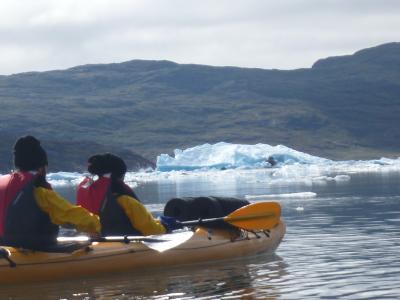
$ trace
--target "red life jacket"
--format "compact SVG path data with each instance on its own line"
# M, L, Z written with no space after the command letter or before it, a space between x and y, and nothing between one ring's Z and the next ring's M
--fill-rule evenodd
M8 208L10 204L27 183L31 182L34 178L33 174L29 172L16 172L11 174L5 175L0 177L0 237L4 235L6 217Z
M56 243L59 227L51 222L49 215L41 210L36 201L34 194L35 185L51 189L51 186L43 179L29 172L16 172L8 175L0 177L0 189L1 231L1 244L39 250Z
M111 186L111 179L106 177L101 177L97 180L93 181L89 178L85 178L79 185L77 191L77 204L80 205L100 217L101 227L101 232L103 236L112 235L131 235L133 234L140 235L142 234L133 227L128 217L122 207L117 203L117 198L122 195L127 195L133 197L134 193L130 187L123 183L122 183L120 191L112 191Z
M109 189L111 183L111 179L106 177L100 177L97 181L92 181L90 178L86 177L79 185L77 189L77 204L85 208L92 213L99 215L104 200Z

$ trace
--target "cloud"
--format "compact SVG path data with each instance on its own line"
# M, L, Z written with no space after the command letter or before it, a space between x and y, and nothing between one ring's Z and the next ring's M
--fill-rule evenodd
M349 54L362 48L374 46L382 43L400 40L400 17L400 2L393 0L334 0L284 0L278 1L256 0L202 0L59 0L1 0L0 5L0 34L2 41L0 45L0 75L26 71L58 69L82 64L119 62L134 59L167 59L182 63L189 63L251 67L290 69L310 66L319 58L334 55Z

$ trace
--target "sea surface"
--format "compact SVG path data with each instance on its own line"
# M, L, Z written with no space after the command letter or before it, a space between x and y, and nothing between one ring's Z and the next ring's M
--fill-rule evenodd
M246 198L252 201L275 200L281 204L283 217L287 225L287 233L274 255L261 254L237 259L171 268L154 269L104 276L17 286L0 286L0 299L400 299L400 170L355 170L323 172L312 176L299 176L299 172L282 176L281 169L235 171L223 170L198 174L182 173L149 179L145 176L129 175L126 180L135 188L140 199L154 215L160 215L167 200L176 196L187 196L214 195ZM55 184L55 189L69 199L74 199L75 188L73 184ZM313 173L308 169L307 174Z

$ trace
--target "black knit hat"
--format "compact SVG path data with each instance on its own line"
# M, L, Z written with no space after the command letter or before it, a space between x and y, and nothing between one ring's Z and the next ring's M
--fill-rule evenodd
M48 165L47 155L45 151L41 146L39 140L32 136L25 136L19 138L16 142L13 148L14 160L14 164L16 168L22 171L32 171Z
M113 178L119 178L123 176L127 171L127 167L123 159L117 156L110 153L106 153L104 154L98 154L91 156L88 160L88 172L95 175L101 176L110 172Z

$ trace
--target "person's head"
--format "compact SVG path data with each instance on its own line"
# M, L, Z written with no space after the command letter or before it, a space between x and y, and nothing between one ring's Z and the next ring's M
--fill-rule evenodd
M98 154L91 156L88 160L88 172L94 175L102 176L106 174L111 174L111 177L115 179L123 179L125 174L127 170L127 167L123 159L117 156L110 153L103 154Z
M14 164L15 168L21 171L35 171L42 170L44 171L48 164L47 155L45 150L41 146L39 140L32 136L27 136L18 138L13 148L14 160Z

